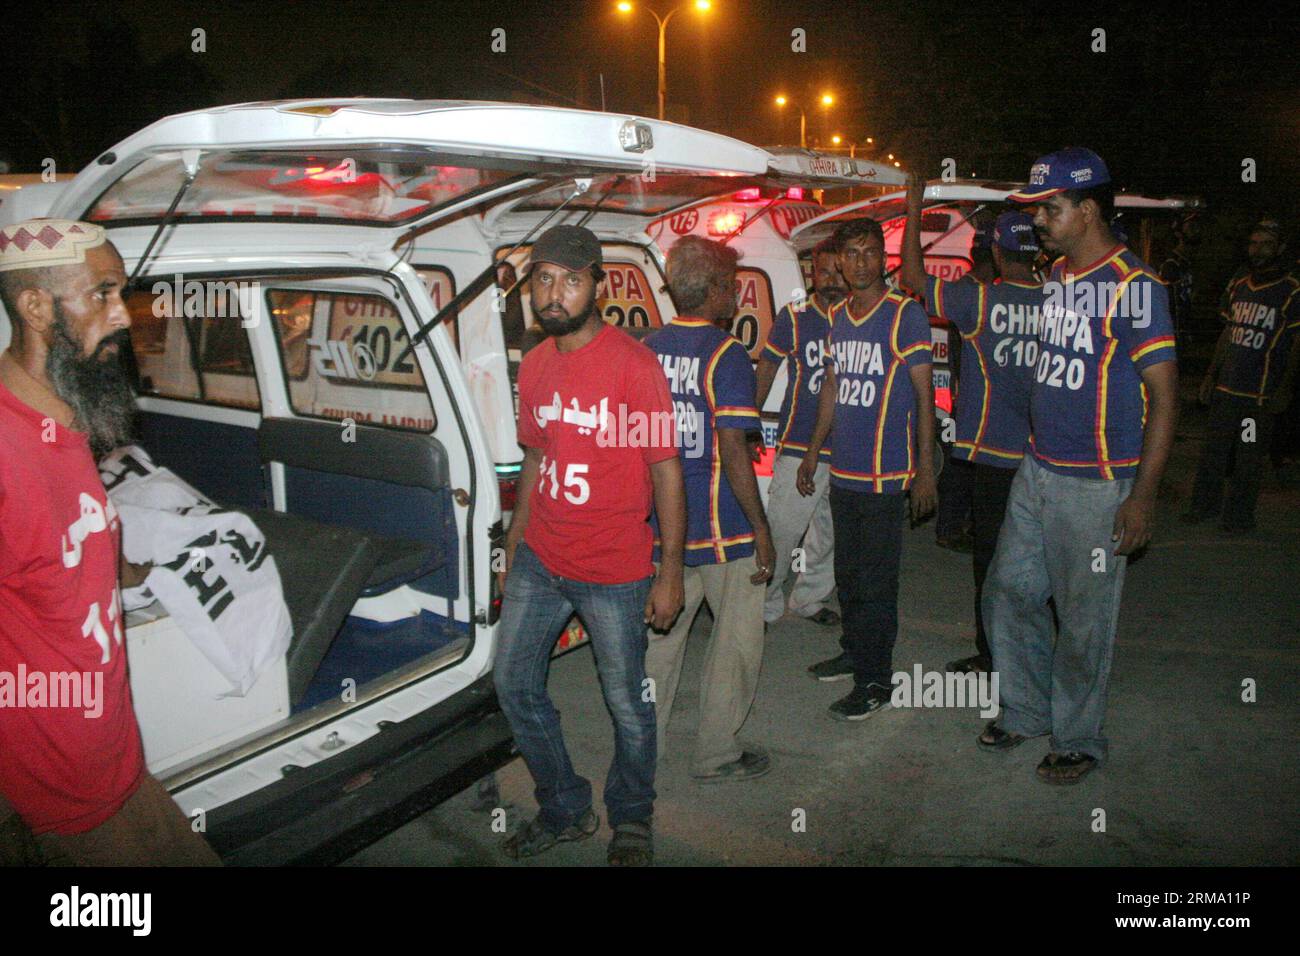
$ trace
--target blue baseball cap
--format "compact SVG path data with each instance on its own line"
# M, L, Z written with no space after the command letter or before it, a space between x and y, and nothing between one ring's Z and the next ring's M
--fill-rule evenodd
M1040 248L1032 217L1023 212L1012 211L999 214L994 227L994 240L1002 249L1014 252L1039 252Z
M1091 188L1111 181L1107 166L1097 154L1087 148L1069 147L1040 157L1031 168L1028 184L1022 189L1012 193L1007 197L1011 202L1037 202L1067 190Z

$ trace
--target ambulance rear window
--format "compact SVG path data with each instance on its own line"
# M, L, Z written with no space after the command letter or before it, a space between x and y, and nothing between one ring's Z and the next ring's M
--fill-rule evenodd
M437 156L425 151L371 148L347 151L289 152L284 150L249 152L221 151L202 154L198 175L178 206L176 217L186 220L258 219L328 221L384 225L403 223L519 174L502 164L469 167L439 162ZM163 152L145 159L107 189L85 216L92 221L131 222L161 219L183 182L185 171L179 152Z

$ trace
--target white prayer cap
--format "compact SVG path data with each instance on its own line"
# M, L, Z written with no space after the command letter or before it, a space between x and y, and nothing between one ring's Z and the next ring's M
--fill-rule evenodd
M85 260L86 251L107 242L107 234L103 227L90 223L60 219L32 219L0 228L0 271L42 268L78 264Z

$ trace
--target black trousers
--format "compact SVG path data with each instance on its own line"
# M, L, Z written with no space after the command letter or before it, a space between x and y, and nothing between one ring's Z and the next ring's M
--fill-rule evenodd
M938 503L935 532L938 539L960 536L965 531L967 519L971 514L973 490L973 468L969 461L951 457L951 446L944 444L945 463L937 481Z
M1270 453L1275 416L1261 408L1255 400L1216 392L1212 397L1207 424L1207 433L1198 468L1192 495L1191 509L1203 516L1215 516L1222 510L1224 524L1236 528L1247 529L1255 527L1255 511L1265 458ZM1230 458L1234 459L1225 502L1224 489Z
M974 472L973 491L973 563L975 594L976 645L978 654L991 659L991 653L982 614L982 596L984 583L996 548L999 533L1004 519L1011 487L1017 471L1016 467L1003 468L977 462L973 467Z
M889 690L892 685L892 653L898 632L898 593L906 494L850 491L831 485L830 498L835 534L834 560L836 584L843 625L842 648L854 671L855 686L863 687L874 682Z

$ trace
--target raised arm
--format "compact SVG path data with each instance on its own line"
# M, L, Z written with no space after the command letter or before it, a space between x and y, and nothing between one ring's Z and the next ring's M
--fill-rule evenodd
M926 292L926 274L924 268L924 256L921 244L921 218L925 181L915 173L909 173L907 185L907 212L904 233L900 250L901 256L900 280L912 291L924 298Z

